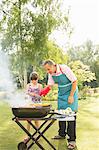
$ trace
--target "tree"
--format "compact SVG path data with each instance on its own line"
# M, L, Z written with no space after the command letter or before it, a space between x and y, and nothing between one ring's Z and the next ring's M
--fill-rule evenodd
M85 65L80 61L71 61L73 62L69 63L70 68L71 68L77 77L78 83L79 90L80 89L84 88L83 87L83 83L85 82L89 82L95 80L95 73L92 73L89 66Z
M95 73L96 78L97 82L97 85L99 80L99 79L97 71L99 67L97 63L99 60L99 46L97 45L93 45L93 43L89 40L87 41L82 45L76 47L72 47L68 50L67 54L70 56L69 61L75 61L79 60L84 64L89 66L91 71L91 72Z
M95 75L97 80L97 84L99 87L99 57L96 57L98 58L94 61L93 66L93 70L95 73Z
M24 84L26 84L26 71L30 63L31 65L31 62L34 66L39 67L39 65L45 54L49 53L47 49L47 44L48 38L52 31L60 26L62 26L63 23L68 24L68 15L66 20L60 10L60 1L58 0L32 0L34 1L26 0L16 0L12 1L8 0L3 0L1 9L2 7L3 18L1 22L1 28L3 32L2 45L2 49L9 54L12 55L13 65L18 64L12 68L16 68L21 76L23 76L24 80ZM6 24L5 29L3 28L5 23ZM69 24L66 28L68 32L68 30ZM29 10L31 6L32 10ZM30 6L28 9L28 5ZM64 20L64 21L61 20L65 19ZM66 19L66 14L65 17Z

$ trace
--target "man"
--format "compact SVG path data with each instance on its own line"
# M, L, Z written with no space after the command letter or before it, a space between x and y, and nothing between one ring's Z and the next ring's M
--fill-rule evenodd
M44 68L48 74L48 84L50 88L55 84L59 85L58 86L58 110L63 109L67 109L65 108L69 107L73 110L71 111L77 112L78 108L78 92L77 83L77 79L71 69L66 65L60 65L56 64L51 60L46 60L43 64ZM68 142L68 149L74 149L76 145L76 116L74 121L68 121L67 124L67 133L69 137ZM66 121L59 121L59 135L55 136L54 139L64 139L66 135Z

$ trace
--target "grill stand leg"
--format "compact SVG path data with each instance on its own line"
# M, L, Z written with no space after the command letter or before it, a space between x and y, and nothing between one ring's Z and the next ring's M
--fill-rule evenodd
M43 146L42 148L42 145L38 142L36 141L41 137L43 137L46 142L55 150L57 149L51 144L47 138L43 135L52 124L53 126L53 124L56 120L57 119L52 119L50 118L54 115L52 114L51 114L48 119L44 121L38 129L33 125L31 121L27 119L27 121L32 127L33 128L36 130L33 134L30 134L24 126L20 123L18 118L16 117L15 117L11 120L14 120L24 131L29 137L29 138L26 143L25 141L25 145L26 144L31 140L33 141L28 147L27 149L29 150L32 146L33 145L36 143L41 150L45 150ZM42 132L40 132L40 129L50 120L52 121L46 126ZM34 136L37 132L38 133L40 134L36 137L38 138L34 138Z
M47 143L55 150L57 149L51 144L47 138L43 135L48 129L55 121L54 118L46 127L41 133L40 130L42 126L43 128L43 125L48 121L46 121L40 126L41 127L37 129L29 120L28 123L37 131L34 133L39 133L39 136L35 139L36 141L42 136ZM34 143L30 143L32 144L28 147L31 148Z
M45 150L39 142L36 142L38 141L34 138L33 137L22 124L16 119L15 121L24 131L30 138L31 140L32 138L33 144L36 143L37 144L40 149L41 147L41 150Z

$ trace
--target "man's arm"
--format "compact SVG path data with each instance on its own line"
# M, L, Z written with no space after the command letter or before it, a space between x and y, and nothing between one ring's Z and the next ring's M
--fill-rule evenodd
M51 86L47 85L49 86L47 86L40 91L40 96L44 96L48 94L51 89Z
M77 80L72 83L72 87L70 92L70 96L68 98L68 103L71 104L74 102L74 97L73 97L76 90L77 84Z

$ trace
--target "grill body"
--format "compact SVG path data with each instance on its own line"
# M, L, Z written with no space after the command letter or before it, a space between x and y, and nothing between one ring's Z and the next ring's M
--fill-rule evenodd
M42 106L38 107L40 106L32 108L26 108L28 107L24 108L26 107L22 108L24 107L18 108L12 108L12 113L13 111L14 116L21 118L41 118L47 116L51 109L51 105L47 105L49 106Z

